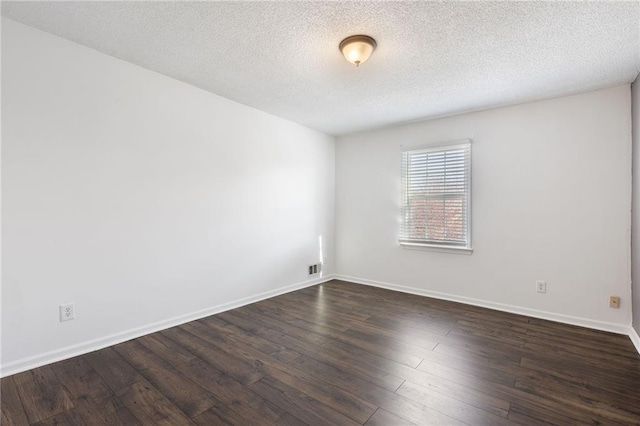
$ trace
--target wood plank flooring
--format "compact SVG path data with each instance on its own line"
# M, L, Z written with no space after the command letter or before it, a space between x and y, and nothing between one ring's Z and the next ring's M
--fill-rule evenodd
M640 358L628 337L501 312L338 281L331 281L136 339L95 352L4 378L1 382L1 425L272 425L393 425L640 424Z

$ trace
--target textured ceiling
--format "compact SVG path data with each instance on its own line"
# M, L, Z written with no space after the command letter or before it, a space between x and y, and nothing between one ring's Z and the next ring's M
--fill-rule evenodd
M631 82L640 70L640 3L528 2L94 2L2 2L2 15L256 108L330 134L340 134L402 122L586 91ZM379 47L367 63L357 69L343 59L337 47L342 38L362 32L376 38Z

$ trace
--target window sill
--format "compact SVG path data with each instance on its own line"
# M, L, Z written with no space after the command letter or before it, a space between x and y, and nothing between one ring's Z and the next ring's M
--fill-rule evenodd
M466 255L471 255L474 249L465 247L444 246L431 244L413 243L408 243L400 242L399 244L401 248L405 249L414 250L435 251L436 252L450 253Z

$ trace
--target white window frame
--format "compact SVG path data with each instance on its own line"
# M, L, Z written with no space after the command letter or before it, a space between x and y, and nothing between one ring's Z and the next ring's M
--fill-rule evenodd
M472 199L471 189L472 185L471 179L472 173L472 144L470 139L461 140L418 147L413 147L409 149L403 148L401 162L401 177L402 185L401 194L400 231L398 239L399 245L404 248L415 249L422 249L469 254L473 252L471 243L472 229L471 225ZM468 150L468 159L465 191L466 197L466 245L427 239L422 240L418 239L408 239L402 235L402 230L408 206L407 182L406 169L406 155L413 153L419 154L420 153L439 152L459 149L464 148Z

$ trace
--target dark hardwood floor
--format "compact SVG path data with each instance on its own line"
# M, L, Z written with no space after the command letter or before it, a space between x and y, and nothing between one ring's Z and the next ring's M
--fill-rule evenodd
M4 378L1 382L2 425L138 425L227 424L250 425L288 424L383 425L620 424L640 424L640 358L628 337L521 316L337 281L332 281L159 332L102 350Z

